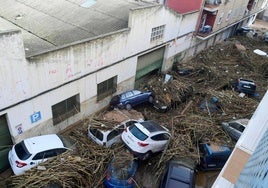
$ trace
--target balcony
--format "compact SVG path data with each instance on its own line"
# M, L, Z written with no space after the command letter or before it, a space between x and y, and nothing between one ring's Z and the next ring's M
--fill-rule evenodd
M209 12L214 13L218 11L219 7L220 3L221 5L221 0L206 0L205 3L204 7L203 9Z

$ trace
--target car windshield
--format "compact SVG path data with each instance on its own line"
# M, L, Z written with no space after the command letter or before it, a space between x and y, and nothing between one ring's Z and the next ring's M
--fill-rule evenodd
M71 139L67 137L62 135L58 135L61 140L63 143L64 147L72 149L74 149L74 143Z
M236 129L236 130L240 130L238 131L243 132L245 128L245 127L236 122L232 122L231 124L230 122L230 126Z
M137 126L133 125L129 127L130 132L137 138L142 141L146 140L148 137L148 136L141 131Z
M26 147L24 143L24 141L21 142L15 145L15 151L17 155L20 160L26 160L33 154L29 153L29 152Z

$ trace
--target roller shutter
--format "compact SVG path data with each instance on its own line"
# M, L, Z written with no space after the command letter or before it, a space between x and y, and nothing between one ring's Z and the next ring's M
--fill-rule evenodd
M8 153L11 148L12 144L13 145L10 133L8 127L6 119L6 115L2 115L1 117L0 115L0 162L0 173L9 167L8 157Z

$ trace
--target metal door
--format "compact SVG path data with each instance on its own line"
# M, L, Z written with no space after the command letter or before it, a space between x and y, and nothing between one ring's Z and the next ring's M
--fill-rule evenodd
M3 171L9 167L8 157L8 153L11 148L11 147L13 144L9 130L6 118L6 115L1 115L0 118L0 162L0 172Z

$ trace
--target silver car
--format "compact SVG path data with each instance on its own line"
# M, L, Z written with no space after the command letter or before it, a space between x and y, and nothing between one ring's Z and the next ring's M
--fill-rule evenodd
M224 130L228 133L230 137L236 141L239 139L247 125L249 121L249 119L238 119L236 120L235 120L227 122L222 122L222 126Z
M110 147L114 144L119 142L121 141L120 138L122 132L130 125L134 123L142 122L143 120L144 119L136 120L132 119L128 119L128 120L114 126L115 127L110 128L103 124L99 124L98 126L91 124L88 125L88 137L98 144L103 146Z

